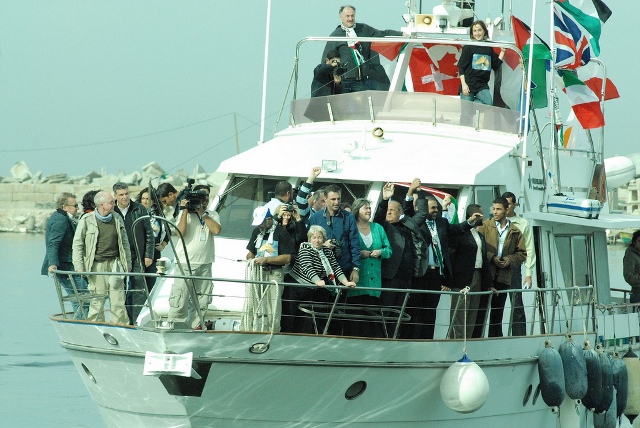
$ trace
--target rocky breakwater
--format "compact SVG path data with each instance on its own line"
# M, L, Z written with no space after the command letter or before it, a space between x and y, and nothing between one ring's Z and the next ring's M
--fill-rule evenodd
M194 177L197 184L207 184L212 186L212 193L216 192L226 175L217 173L207 173L199 164L190 175L183 170L168 174L155 162L148 163L141 170L128 174L108 174L104 167L100 173L94 171L82 176L68 176L65 172L44 177L40 172L32 174L26 163L22 161L15 164L10 171L10 176L0 178L0 232L28 232L39 233L43 232L48 218L55 209L55 200L60 193L67 192L77 195L79 204L85 192L99 189L111 192L113 184L119 181L129 183L132 199L136 196L140 190L148 186L150 181L155 188L162 182L169 182L179 190L185 186L187 177Z

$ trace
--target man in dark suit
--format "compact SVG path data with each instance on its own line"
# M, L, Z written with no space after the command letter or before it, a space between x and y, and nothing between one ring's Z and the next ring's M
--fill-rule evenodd
M382 288L390 288L407 289L411 288L412 278L423 275L426 269L426 244L419 228L419 224L425 221L427 213L424 199L419 199L418 211L413 218L406 215L402 216L403 212L402 206L398 201L390 200L394 193L394 187L393 183L387 183L383 189L383 198L376 211L374 221L383 226L392 248L392 253L390 258L382 260ZM382 291L381 298L383 306L401 306L404 299L404 294ZM415 182L419 185L420 180L416 178Z
M415 288L422 290L438 291L449 291L453 277L449 238L466 233L472 228L476 218L480 214L474 214L465 222L457 224L451 224L439 215L439 203L433 196L427 196L428 214L426 221L419 225L427 245L428 266L425 274L416 279ZM424 293L412 295L409 304L413 312L413 327L410 338L419 339L433 339L434 335L436 319L436 310L440 300L441 293L434 293L428 294ZM407 193L407 201L411 201L414 196ZM407 214L411 213L411 204L408 204Z
M486 244L484 235L477 231L477 226L482 225L483 211L480 205L470 203L466 210L466 217L470 218L477 212L476 221L471 231L451 238L450 244L452 268L452 276L449 285L452 291L459 291L469 287L469 292L488 291L492 285L492 279L489 272L488 261L486 257ZM481 330L484 320L476 320L480 299L479 295L452 296L451 305L451 327L449 333L449 338L459 338L481 337L473 334L475 325L479 323Z

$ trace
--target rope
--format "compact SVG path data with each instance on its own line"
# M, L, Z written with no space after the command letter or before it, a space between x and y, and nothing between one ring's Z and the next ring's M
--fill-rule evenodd
M467 321L468 309L467 294L470 290L470 288L471 287L467 286L460 290L460 292L463 296L464 300L464 310L463 339L464 337L463 346L463 354L467 354Z
M245 299L241 321L241 326L244 331L256 331L257 319L258 317L263 318L261 309L264 296L260 291L260 285L255 283L255 281L264 281L264 273L260 266L255 264L253 259L248 261L245 270L245 280L247 281L245 284ZM262 328L265 320L261 319L261 320Z
M268 285L257 283L266 281L264 269L260 266L255 264L253 259L248 261L245 271L245 301L241 321L241 326L244 331L270 331L270 336L267 342L270 342L273 336L275 327L275 318L278 301L272 307L269 300L269 293L273 287L278 288L278 282L273 280Z

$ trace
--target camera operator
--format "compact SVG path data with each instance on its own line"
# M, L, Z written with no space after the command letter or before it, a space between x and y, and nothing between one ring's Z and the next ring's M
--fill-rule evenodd
M185 254L183 245L177 244L176 254L185 275L210 278L212 274L212 264L215 258L214 236L219 234L221 230L220 219L218 213L214 211L207 211L209 200L210 187L206 185L197 185L191 190L189 184L185 190L185 195L179 204L180 213L178 215L177 227L183 235L187 253ZM190 297L186 281L182 279L176 279L172 287L169 302L170 306L169 317L173 321L186 322L190 319L192 328L199 328L201 320L193 311L189 315ZM204 314L209 304L211 299L212 280L193 280L198 298L197 303ZM188 254L191 271L190 273L185 259Z
M319 64L314 70L314 77L311 86L311 96L316 97L340 94L343 92L342 85L342 75L346 70L346 65L341 65L341 58L339 52L336 50L329 50L323 64Z

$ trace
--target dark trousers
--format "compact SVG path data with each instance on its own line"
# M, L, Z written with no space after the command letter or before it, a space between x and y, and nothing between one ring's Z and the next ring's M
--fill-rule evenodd
M308 314L299 310L299 305L312 302L317 287L315 286L303 287L287 286L284 290L282 298L282 307L281 332L300 333L307 332L312 333L311 320ZM285 278L285 282L292 283L297 282L289 274Z
M502 321L507 294L506 293L492 294L489 318L489 328L488 337L503 337L502 325ZM486 315L487 307L489 299L489 295L483 295L481 298L477 316L477 323L473 335L474 338L482 337L484 330L484 322ZM507 290L510 285L499 283L494 281L494 287L498 290Z
M526 318L524 306L523 304L522 293L510 293L510 299L513 316L511 322L512 336L522 336L526 335ZM522 276L521 267L513 268L510 288L514 290L522 290Z
M362 80L348 79L342 79L341 84L343 89L343 93L357 92L361 91L365 91L368 89L366 85Z
M156 282L157 278L155 277L144 277L148 292L151 293L152 289ZM157 267L156 265L157 259L154 258L152 264L149 266L145 268L145 273L157 273Z
M146 287L146 283L143 277L137 276L130 276L125 279L126 289L126 298L125 303L130 325L134 325L143 305L145 304L147 295L144 289ZM138 261L137 256L133 255L132 266L132 272L136 272L140 273L141 271L140 265Z
M440 294L413 293L409 299L408 307L407 311L411 317L411 323L405 331L407 333L403 337L414 339L433 339L434 335L436 318L437 314L436 309L440 300ZM440 269L428 269L425 275L419 278L414 278L414 289L436 291L441 291L442 277L440 274Z

